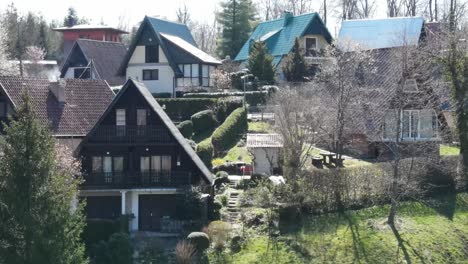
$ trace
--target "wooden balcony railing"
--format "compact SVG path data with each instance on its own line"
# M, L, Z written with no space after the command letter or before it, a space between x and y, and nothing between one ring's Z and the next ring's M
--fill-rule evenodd
M81 186L85 189L94 188L101 188L105 189L112 188L131 188L154 187L179 187L189 185L191 184L191 173L186 171L177 171L165 172L150 171L146 172L119 172L97 173L84 174L84 182Z
M150 126L100 126L94 133L90 139L90 142L118 143L133 143L158 142L168 142L171 140L170 135L166 129L160 127Z

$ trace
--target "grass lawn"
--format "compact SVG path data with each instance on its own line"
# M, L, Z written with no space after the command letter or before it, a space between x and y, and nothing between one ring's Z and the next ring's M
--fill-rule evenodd
M270 133L274 132L273 129L270 124L266 122L258 121L256 122L252 121L248 123L248 129L249 133Z
M222 263L375 263L468 263L468 193L445 196L423 202L403 202L398 210L397 223L398 234L394 234L385 222L389 206L378 206L356 211L349 211L343 214L334 213L317 216L309 216L303 221L303 225L299 225L297 221L285 226L282 230L282 234L275 246L270 243L268 252L268 238L264 235L258 235L251 238L240 252L231 255ZM398 241L402 241L400 247Z
M441 156L455 156L460 154L460 148L456 146L452 146L441 144L439 148L439 151Z
M225 156L220 158L221 159L224 161L234 162L237 161L243 161L247 163L251 163L252 161L252 157L250 153L248 151L246 147L241 147L235 146L229 150Z
M345 159L343 164L345 168L346 167L354 167L361 166L370 165L373 163L364 160L358 159ZM313 147L309 150L309 155L312 156L317 156L321 157L320 154L322 152L320 149ZM308 161L309 165L311 161Z

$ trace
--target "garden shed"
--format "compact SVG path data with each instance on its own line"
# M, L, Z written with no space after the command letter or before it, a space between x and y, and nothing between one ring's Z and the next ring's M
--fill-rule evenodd
M283 141L281 135L277 134L247 134L247 146L248 150L253 156L253 173L263 173L271 175L280 167L280 158L281 150L283 146Z

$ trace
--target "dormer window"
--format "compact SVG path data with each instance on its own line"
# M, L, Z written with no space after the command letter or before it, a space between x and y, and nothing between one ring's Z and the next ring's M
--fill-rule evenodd
M405 82L404 87L404 91L407 92L416 92L418 91L417 84L416 80L414 79L407 79Z
M153 45L149 46L145 46L145 62L148 63L158 63L159 61L159 46L157 45Z
M313 37L305 37L305 47L306 55L309 56L310 56L316 53L317 49L317 38Z

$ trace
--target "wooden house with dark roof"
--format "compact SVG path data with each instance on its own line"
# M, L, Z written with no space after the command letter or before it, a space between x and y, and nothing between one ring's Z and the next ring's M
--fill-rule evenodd
M120 86L124 84L126 78L118 75L118 70L122 62L127 51L126 46L122 43L116 42L102 41L83 39L78 39L75 42L60 69L60 77L68 79L85 79L106 80L110 86Z
M174 95L178 91L182 92L189 91L193 89L205 89L212 86L212 82L210 76L216 67L222 63L219 60L199 49L187 26L186 25L146 16L141 24L131 45L119 69L119 75L143 82L152 94L161 93L168 93Z

